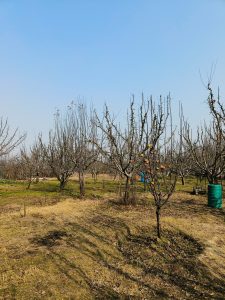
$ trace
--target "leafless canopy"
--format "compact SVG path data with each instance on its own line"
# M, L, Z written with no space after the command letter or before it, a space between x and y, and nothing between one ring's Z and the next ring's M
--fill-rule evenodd
M129 204L131 202L130 195L130 187L132 183L132 180L136 174L140 172L142 161L142 159L149 147L155 147L164 131L168 114L164 114L164 105L161 97L158 105L154 104L152 97L146 101L142 94L142 102L136 109L134 101L134 97L132 98L127 116L126 124L122 126L118 123L110 112L108 106L105 106L104 116L102 121L96 114L96 123L102 134L102 138L98 144L98 146L102 154L110 161L112 165L126 180L124 197L123 199L125 204ZM169 110L166 107L166 112Z
M67 126L67 124L63 118L62 119L60 115L57 111L55 118L55 125L54 130L49 131L48 143L44 143L40 136L39 139L42 149L46 162L49 166L51 168L52 172L60 182L60 190L63 190L69 178L75 171L75 166L73 160L73 150L74 142L73 144L74 138L72 128Z
M7 118L5 121L2 117L0 120L0 157L8 154L14 149L24 140L26 135L18 135L18 129L11 131Z
M72 103L68 108L66 116L66 125L69 130L70 127L71 133L72 151L70 155L74 164L75 170L79 174L80 195L82 198L85 194L85 179L84 181L85 172L98 160L99 151L96 146L97 134L97 128L94 120L93 109L88 110L88 109L84 103Z
M45 161L45 157L44 157L41 145L39 141L37 141L30 147L29 151L24 147L23 146L20 150L20 155L19 159L21 171L23 174L23 178L25 178L28 180L28 184L27 189L29 189L33 179L35 179L36 184L39 180L39 176L44 174L45 170L46 170Z
M225 161L225 117L223 105L220 103L219 92L216 100L211 87L209 83L208 88L209 93L208 100L209 109L212 117L212 119L209 125L205 123L197 129L196 138L193 137L191 128L189 124L185 121L184 132L184 137L185 145L187 150L191 155L192 160L196 167L202 175L207 178L209 183L218 183L218 179L223 175L224 177Z
M169 200L175 189L177 178L180 173L181 145L181 141L180 136L175 134L175 129L172 122L171 101L169 95L165 101L160 100L158 107L154 109L154 115L158 117L155 118L157 126L155 126L158 138L157 137L156 143L151 144L149 148L145 153L143 160L143 167L144 176L155 202L157 222L157 234L160 239L161 235L161 222L160 224L161 209ZM161 128L160 132L157 128Z

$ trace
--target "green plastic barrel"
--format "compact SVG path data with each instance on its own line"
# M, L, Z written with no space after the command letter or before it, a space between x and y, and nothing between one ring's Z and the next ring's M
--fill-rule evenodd
M209 207L218 208L222 208L222 185L218 184L209 184L208 187L208 205Z

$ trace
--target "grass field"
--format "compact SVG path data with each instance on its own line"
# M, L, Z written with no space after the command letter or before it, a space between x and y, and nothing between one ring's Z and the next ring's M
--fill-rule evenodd
M0 181L0 299L225 299L225 210L207 208L206 196L190 195L194 181L190 178L185 186L178 184L177 191L162 212L163 237L160 241L156 239L155 224L155 213L153 200L148 193L143 193L143 187L139 184L137 196L139 200L136 206L122 206L119 201L119 184L107 178L101 178L95 183L90 177L87 181L87 197L79 200L77 179L70 181L65 191L59 194L56 180L50 180L32 185L30 190L26 190L26 182ZM26 209L26 216L24 216L24 205Z

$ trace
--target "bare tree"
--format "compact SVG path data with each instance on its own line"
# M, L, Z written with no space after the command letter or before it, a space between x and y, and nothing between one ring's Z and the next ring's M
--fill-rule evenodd
M55 117L55 125L54 130L49 132L48 144L44 144L41 137L40 139L45 158L53 173L60 182L60 190L63 190L69 178L77 171L79 178L80 195L82 198L85 194L85 184L84 177L85 173L92 164L97 161L99 150L98 152L94 142L96 139L97 131L95 123L93 121L93 115L92 110L88 111L86 106L81 103L72 103L67 108L66 113L60 116L59 110Z
M179 176L181 179L182 186L183 184L184 186L186 181L185 179L189 176L194 173L194 167L192 163L191 165L192 160L191 159L190 153L184 150L182 150L182 153L180 155L180 161Z
M221 103L219 97L219 93L217 99L215 99L211 88L210 84L208 84L209 95L208 100L209 109L212 117L212 119L209 125L205 123L197 129L196 137L193 137L190 125L186 121L184 127L184 137L186 149L190 153L192 160L196 167L199 173L200 173L208 179L208 182L213 184L218 183L218 180L223 173L224 175L225 163L225 126L224 109Z
M67 184L69 178L75 171L75 167L73 159L73 154L74 138L72 129L65 120L60 115L58 111L55 117L55 123L54 130L49 131L48 143L44 143L40 135L39 139L46 162L51 169L53 174L57 178L60 183L59 187L61 192L65 188L66 182Z
M26 136L25 134L21 135L18 134L18 129L11 131L7 119L5 120L2 118L0 118L0 157L8 154L20 144L24 140Z
M88 111L86 105L82 103L72 103L69 107L67 113L67 127L71 129L73 147L72 158L76 172L78 172L79 180L80 195L82 198L85 194L85 173L93 164L97 162L99 152L96 146L97 132L97 128L95 123L93 120L94 116L92 110Z
M105 106L104 116L102 121L96 115L97 125L101 131L103 135L103 139L102 143L98 145L102 153L112 165L120 174L126 178L125 190L123 200L125 205L131 203L130 194L131 180L139 161L139 154L144 151L143 145L144 139L144 127L146 123L146 116L143 120L144 125L143 126L142 133L139 134L137 126L138 126L135 113L134 104L134 100L132 100L127 118L126 128L121 130L121 125L115 121L114 117L110 113L109 108Z
M140 167L142 163L142 160L147 150L155 146L164 129L166 117L164 118L163 112L159 110L157 115L152 97L148 100L145 100L142 94L142 102L136 112L134 102L134 96L132 99L127 116L126 124L124 125L124 129L115 119L111 114L107 106L105 108L103 120L96 116L97 124L103 135L102 143L98 144L102 154L110 161L112 165L119 173L122 176L126 178L125 186L125 190L123 198L124 204L130 204L134 200L130 196L130 192L134 176L140 171Z
M161 238L161 209L169 200L174 191L179 173L181 158L180 154L181 152L181 140L179 136L176 139L175 130L173 127L170 101L170 97L168 97L166 102L160 101L158 108L154 108L155 122L155 128L158 138L156 143L147 151L145 153L143 160L143 168L145 175L145 180L147 181L150 191L153 196L156 209L157 238Z
M1 158L0 165L0 174L1 178L6 179L21 179L23 178L21 173L20 161L18 157L19 156L8 157L10 156L5 156Z
M183 123L184 119L183 114L183 108L180 102L179 109L179 113L180 127L179 138L178 153L177 153L179 156L179 176L181 179L182 185L185 185L185 178L189 175L195 171L195 168L193 164L192 165L191 154L187 150L184 145L183 138L183 132L184 128Z
M23 172L24 176L28 180L28 184L27 189L29 189L32 182L35 178L35 182L38 183L40 174L42 175L44 171L44 158L42 149L41 144L37 142L31 147L30 148L29 152L27 151L25 147L21 148L20 153L20 166Z
M217 98L215 98L211 85L210 81L207 86L208 92L209 92L208 101L209 108L212 115L216 120L217 123L223 126L225 125L225 109L222 103L221 104L219 88L218 87L218 91ZM225 127L221 128L224 135L225 131L224 133Z
M98 159L99 160L97 160L92 164L91 164L90 168L89 168L95 183L97 182L98 176L100 174L102 174L109 170L106 169L106 164L104 164L103 160L102 162L100 155Z

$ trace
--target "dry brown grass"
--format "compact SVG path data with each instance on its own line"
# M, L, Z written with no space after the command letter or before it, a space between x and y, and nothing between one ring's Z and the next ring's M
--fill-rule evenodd
M223 210L215 210L208 208L205 204L205 198L201 196L193 196L186 193L177 193L163 211L163 240L156 240L154 207L152 201L143 202L133 207L125 207L113 199L108 198L104 200L81 200L67 199L54 205L44 206L29 206L27 212L27 216L23 218L17 210L8 210L0 214L0 232L1 236L0 253L0 299L7 299L225 299L225 214Z

